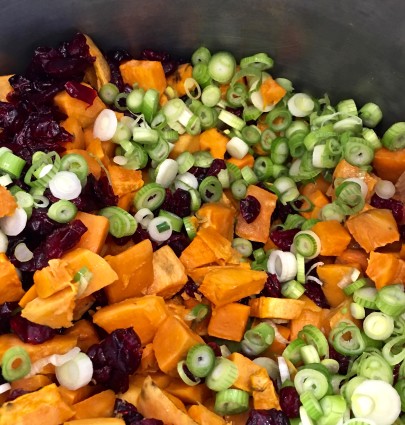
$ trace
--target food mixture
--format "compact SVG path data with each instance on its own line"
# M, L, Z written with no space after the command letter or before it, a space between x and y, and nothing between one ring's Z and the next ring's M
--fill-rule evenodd
M198 48L188 60L180 60L165 52L145 50L136 58L123 49L103 54L89 37L80 33L58 47L37 47L24 74L0 76L0 425L160 425L299 425L397 425L405 423L405 123L399 122L381 131L382 110L372 102L359 106L352 98L333 103L326 94L321 99L296 90L288 79L279 77L267 52L237 59L231 53Z

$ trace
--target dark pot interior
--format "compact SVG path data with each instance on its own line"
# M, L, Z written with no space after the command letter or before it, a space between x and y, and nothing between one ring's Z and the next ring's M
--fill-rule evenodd
M22 70L35 46L52 45L69 38L78 30L89 34L105 50L115 47L126 48L135 54L144 48L164 49L181 56L187 56L201 43L214 50L224 49L232 51L238 56L266 50L276 61L275 75L292 79L297 89L308 91L317 96L329 93L333 102L353 96L360 105L367 101L374 101L382 107L384 114L384 126L401 119L405 101L402 94L405 87L405 32L402 20L405 15L405 3L397 0L378 1L342 0L337 2L324 0L253 0L247 1L225 0L202 0L197 2L188 0L56 0L22 0L2 1L0 52L0 72L4 74Z

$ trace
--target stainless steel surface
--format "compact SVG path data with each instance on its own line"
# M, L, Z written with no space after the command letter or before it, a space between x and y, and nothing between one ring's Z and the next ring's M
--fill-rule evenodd
M249 0L70 0L0 0L1 11L0 20L0 73L8 73L22 70L35 46L54 44L70 36L77 30L89 33L102 48L124 47L135 54L143 48L162 48L180 55L187 55L201 43L214 50L227 49L238 55L266 51L276 59L275 75L291 78L297 88L320 96L327 91L334 102L353 95L360 105L368 100L381 104L385 117L385 125L405 118L405 27L402 22L405 15L405 2L401 0Z

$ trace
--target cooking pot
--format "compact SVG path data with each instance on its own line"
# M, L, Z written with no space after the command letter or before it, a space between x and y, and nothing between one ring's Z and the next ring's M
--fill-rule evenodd
M145 0L31 0L1 0L0 72L4 74L23 70L35 47L41 45L54 45L80 31L87 33L105 50L118 47L128 49L134 56L144 48L164 49L174 54L187 57L197 47L202 44L213 50L229 50L239 57L261 51L267 52L276 60L275 75L291 79L298 90L307 91L320 98L327 91L333 103L344 98L354 97L360 106L367 101L378 102L384 113L384 127L403 118L405 79L405 28L402 23L405 12L405 2L394 0L341 0L337 1L317 0Z

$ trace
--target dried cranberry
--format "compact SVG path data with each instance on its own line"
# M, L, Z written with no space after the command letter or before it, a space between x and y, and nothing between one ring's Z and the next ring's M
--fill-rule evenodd
M115 417L118 417L123 419L126 425L131 425L142 420L143 416L141 415L133 404L120 398L116 398L113 413Z
M208 169L207 176L217 176L221 170L222 170L226 169L226 165L224 160L222 159L215 158Z
M330 306L325 296L321 286L317 283L311 280L308 280L305 284L305 290L304 294L309 298L318 306L326 309L330 308Z
M165 199L161 207L162 210L165 210L177 215L182 218L191 215L191 196L189 192L185 190L179 188L172 193L170 189L166 189L166 194Z
M117 392L124 392L128 390L129 384L129 376L136 371L140 364L142 356L142 348L140 340L138 336L131 327L126 329L117 329L107 336L101 343L91 346L87 353L93 363L93 378L97 383L105 386Z
M402 241L405 242L405 224L403 224L399 226L399 231Z
M10 325L11 329L23 342L33 344L40 344L47 341L51 339L55 336L57 332L53 329L47 326L34 323L24 318L20 315L16 315L10 318Z
M236 108L226 107L226 109L229 113L230 112L235 115L241 118L243 114L243 108Z
M257 218L259 214L261 209L261 205L259 201L253 196L249 195L240 201L240 211L243 218L246 222L250 224L251 223Z
M193 281L192 280L188 280L188 282L183 286L183 290L182 291L186 293L189 297L194 298L195 298L196 294L201 295L201 294L198 289L198 285Z
M5 334L10 332L10 320L11 318L19 307L17 302L6 302L0 305L0 334Z
M17 261L13 255L10 260L23 271L30 271L32 272L46 267L50 259L59 258L67 251L75 246L79 241L82 235L87 231L87 227L79 220L75 220L55 230L33 250L33 259L27 262L21 263Z
M72 81L67 81L64 86L67 93L72 97L80 100L87 103L88 105L92 105L94 101L97 96L97 92L93 89L80 83Z
M299 416L299 409L301 404L298 392L293 386L285 386L287 387L282 387L279 393L279 399L281 408L284 413L290 418L295 418Z
M21 388L17 388L11 390L6 399L5 402L10 402L16 399L21 396L29 393L33 391L31 391L25 390Z
M125 87L121 73L119 68L120 64L133 58L126 50L120 49L122 50L115 50L107 53L106 58L107 62L109 65L111 73L111 77L110 82L116 85L121 92L123 92Z
M282 411L274 409L264 410L258 410L252 409L249 414L248 421L247 419L246 425L289 425L289 419Z
M209 168L208 168L193 166L187 171L190 173L194 175L197 179L199 183L206 177L207 177L207 175Z
M164 425L164 422L158 419L144 418L139 422L132 424L129 425L139 425L137 424L144 425Z
M262 296L269 297L278 298L282 297L281 290L281 284L277 277L277 275L266 272L267 274L267 279L265 283L264 287L260 294Z
M212 341L208 342L207 345L211 347L213 350L216 357L221 357L222 355L222 353L220 347L216 342Z
M157 250L159 246L156 241L151 240L150 236L147 230L143 229L141 226L137 226L136 232L132 235L132 239L135 244L139 243L144 240L150 240L152 245L153 251Z
M97 180L91 173L87 178L86 186L85 184L80 195L72 201L80 211L88 212L92 212L108 206L115 206L118 201L118 197L115 195L107 177L103 176Z
M399 224L403 220L404 216L404 204L400 201L392 198L390 199L384 199L379 197L378 195L374 194L371 199L370 203L373 207L381 209L387 209L391 210L395 219Z
M351 359L351 357L350 356L346 356L342 354L337 352L332 345L329 345L329 358L336 360L339 364L339 374L345 375L347 373Z
M48 217L48 210L45 208L34 208L31 216L27 223L27 225L24 232L30 236L37 238L44 238L50 235L54 231L59 228L63 227L63 224L57 222Z
M141 59L146 60L154 61L158 61L162 63L163 68L165 75L169 75L173 73L177 68L179 63L168 53L163 51L157 51L150 49L144 49L141 54Z
M276 202L276 206L274 211L272 215L272 219L275 220L275 219L279 219L284 223L288 215L293 214L297 214L297 212L294 208L300 208L302 204L302 201L298 200L297 201L286 203L285 205L279 201ZM264 187L267 189L269 188Z
M185 235L183 233L173 232L169 239L165 241L164 245L169 245L177 256L180 257L180 256L183 251L191 242L191 240Z
M283 230L279 228L274 228L270 233L270 238L278 248L284 251L290 251L291 246L293 242L293 240L295 236L300 230L301 229L295 229Z

